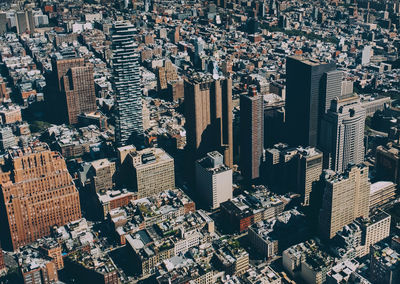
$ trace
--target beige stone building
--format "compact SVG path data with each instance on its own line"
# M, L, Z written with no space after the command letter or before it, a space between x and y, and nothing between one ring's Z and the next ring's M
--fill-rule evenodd
M113 188L113 178L116 170L115 166L115 162L110 161L107 159L99 159L91 163L91 167L89 171L91 183L92 188L96 193L105 191Z
M175 188L175 181L174 162L173 158L166 153L162 148L148 148L143 150L129 153L126 157L126 164L129 182L132 187L137 190L138 198L148 197L166 190Z
M370 184L368 177L368 168L363 164L356 166L350 166L343 174L338 174L332 171L325 171L325 187L323 196L322 207L319 218L319 227L322 238L330 239L334 237L337 232L341 230L344 226L349 224L359 217L367 218L369 214L369 206Z

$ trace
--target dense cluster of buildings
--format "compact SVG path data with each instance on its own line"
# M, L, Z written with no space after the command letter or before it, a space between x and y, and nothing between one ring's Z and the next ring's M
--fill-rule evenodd
M400 281L399 201L400 167L400 80L399 49L400 1L358 0L309 1L280 0L84 1L27 1L13 0L0 4L0 283L172 283L225 284L248 283L335 283L394 284Z

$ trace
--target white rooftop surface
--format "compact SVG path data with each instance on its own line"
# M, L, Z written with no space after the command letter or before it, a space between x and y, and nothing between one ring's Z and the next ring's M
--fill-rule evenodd
M380 182L376 182L372 184L371 185L370 190L370 194L373 194L380 190L382 190L384 188L394 185L394 183L389 181L378 181Z

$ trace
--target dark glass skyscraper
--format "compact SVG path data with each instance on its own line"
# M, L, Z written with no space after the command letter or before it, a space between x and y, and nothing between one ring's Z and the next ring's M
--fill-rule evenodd
M317 146L318 138L319 124L323 114L323 110L326 104L323 92L323 76L325 72L335 70L335 63L324 63L314 60L294 56L287 58L286 65L286 118L288 138L290 144L295 145L311 146L313 147Z
M143 134L142 102L141 93L139 62L139 58L135 50L137 46L135 43L134 37L136 30L131 24L119 22L113 25L112 34L112 45L113 55L112 62L114 81L114 85L116 92L116 116L115 139L118 146L122 146L131 143L139 141Z
M263 95L258 94L255 86L250 86L249 94L245 95L241 95L240 100L240 166L242 174L246 179L255 179L260 177L260 166L263 152L264 136L264 118Z

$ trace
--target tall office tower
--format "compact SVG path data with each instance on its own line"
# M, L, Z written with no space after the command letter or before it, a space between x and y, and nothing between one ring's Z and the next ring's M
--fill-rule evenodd
M18 11L16 14L16 23L17 33L20 34L21 34L28 31L29 32L31 33L34 32L35 28L33 14L32 10L29 10L25 11Z
M326 104L322 94L323 78L324 73L335 70L335 63L322 63L318 61L307 59L300 57L294 56L287 58L286 63L286 121L287 125L288 141L294 146L298 145L315 147L318 142L319 122L322 116L321 110L321 106Z
M321 236L326 239L330 239L346 225L354 221L356 218L361 217L367 218L369 213L370 182L368 180L368 167L362 164L357 166L353 165L348 168L345 173L339 174L327 169L324 177L325 187L323 196L322 207L320 211L319 222L319 228Z
M112 34L112 49L113 51L112 62L114 81L114 85L116 92L116 117L115 138L118 146L122 146L132 142L140 143L143 133L142 103L141 92L141 78L139 70L139 58L135 51L137 46L134 41L135 29L131 24L119 22L113 25Z
M325 72L323 75L321 103L321 113L324 114L329 110L331 103L332 100L336 97L340 97L342 94L342 84L343 72L338 70L332 70L334 71Z
M206 153L213 151L218 151L224 154L224 162L228 167L233 167L233 144L232 99L232 78L214 79L207 75L192 74L185 82L185 110L188 154L192 155L190 160L194 162L198 158L204 157Z
M50 151L47 144L38 143L22 149L9 151L4 167L0 173L1 186L0 188L1 236L3 240L2 244L15 250L40 238L49 234L52 226L62 226L70 222L81 218L79 194L69 173L64 158L57 152Z
M315 190L320 179L323 167L323 154L318 149L314 148L297 148L298 154L298 159L299 163L297 173L298 171L298 193L300 193L302 197L302 202L303 206L309 206L310 204L311 194L313 190Z
M7 20L6 16L7 17L6 13L2 12L0 12L0 35L2 35L7 32Z
M285 99L275 94L270 94L264 95L264 148L272 147L275 144L285 139L283 131L285 124Z
M223 156L217 150L209 153L204 157L196 161L196 194L209 208L214 209L218 208L222 202L232 199L232 169L223 164Z
M328 112L324 117L321 123L321 131L320 148L328 158L324 159L329 163L324 164L334 171L342 172L351 164L361 164L364 160L364 130L366 113L365 109L361 106L359 97L353 94L348 96L344 96L340 98L335 98L332 102L331 107Z
M257 93L257 89L255 85L250 86L249 94L245 95L241 95L240 100L240 166L242 175L247 179L255 179L260 177L260 167L263 154L264 136L264 111L263 102L264 100L262 95Z
M52 67L53 72L47 76L47 83L48 87L46 95L47 106L52 117L59 122L73 124L78 124L78 115L85 113L93 112L97 109L94 83L93 66L85 63L84 58L77 57L74 52L64 51L56 54L52 59Z

